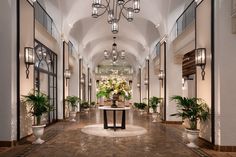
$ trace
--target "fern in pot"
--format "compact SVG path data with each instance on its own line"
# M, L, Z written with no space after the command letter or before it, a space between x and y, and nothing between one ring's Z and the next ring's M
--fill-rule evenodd
M186 128L187 136L188 139L190 143L186 144L190 147L196 148L197 147L195 143L193 142L198 138L199 134L199 130L197 128L197 121L204 122L209 119L209 108L203 99L194 97L192 98L188 98L180 96L174 96L170 98L172 99L171 100L176 102L177 104L177 106L178 112L171 115L171 116L175 116L182 117L183 120L187 119L189 123L190 128Z
M86 112L84 113L88 113L89 111L89 103L87 101L83 101L81 104L81 108Z
M64 100L71 106L69 106L70 110L69 115L72 122L75 122L76 121L75 116L76 118L76 112L77 114L76 110L78 106L79 101L80 103L80 98L76 96L66 96L68 97Z
M158 105L161 101L161 98L159 98L154 96L152 97L151 97L149 101L150 103L150 109L151 107L153 111L152 115L153 121L151 122L157 122L158 112L157 114L157 109Z
M36 141L33 142L33 144L41 144L45 141L41 139L41 138L44 132L45 124L41 124L41 118L44 113L47 113L51 111L52 109L52 108L49 103L49 100L47 95L41 92L37 91L33 92L31 92L27 95L23 95L22 98L22 103L28 106L30 110L29 111L29 112L31 115L36 117L36 124L32 126L32 130L35 137L37 138Z

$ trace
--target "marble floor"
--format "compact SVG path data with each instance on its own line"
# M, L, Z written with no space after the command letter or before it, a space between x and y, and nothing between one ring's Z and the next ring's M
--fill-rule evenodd
M185 146L184 130L182 126L159 123L151 123L151 116L146 114L142 115L134 111L129 111L127 114L127 124L137 125L143 127L147 130L146 134L140 136L130 137L102 137L90 135L81 132L81 129L85 126L93 124L100 124L103 122L102 115L102 111L92 109L88 114L84 113L77 113L77 122L73 122L65 121L54 124L46 128L45 134L43 138L46 142L41 145L32 145L31 143L35 138L31 136L21 142L14 148L0 151L0 157L73 157L97 157L95 156L104 157L211 157L236 157L236 154L232 153L225 153L219 154L219 153L206 148L196 149L191 149ZM107 116L111 118L111 115ZM119 119L118 115L117 119Z

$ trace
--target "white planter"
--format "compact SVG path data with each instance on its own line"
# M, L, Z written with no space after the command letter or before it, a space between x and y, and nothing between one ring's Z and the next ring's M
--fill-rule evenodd
M157 122L158 117L158 113L157 112L153 112L152 115L153 121L151 122Z
M143 115L144 114L144 110L140 109L139 108L140 115Z
M40 144L44 143L44 139L43 141L41 138L44 132L44 129L46 125L39 125L37 126L32 126L33 135L37 138L36 139L33 143L34 144Z
M199 132L201 131L197 130L193 130L185 129L187 134L187 138L189 142L187 145L188 147L193 148L197 148L199 147L195 144L195 140L199 137Z
M84 110L86 114L89 112L89 108L87 108L85 109Z
M75 122L76 122L76 118L75 120L76 116L76 112L74 111L70 111L69 115L70 119L70 121Z

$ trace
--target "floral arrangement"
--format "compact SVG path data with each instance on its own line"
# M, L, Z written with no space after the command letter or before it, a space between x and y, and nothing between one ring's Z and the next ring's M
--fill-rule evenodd
M114 95L114 94L123 96L126 100L132 99L131 98L131 91L130 87L128 83L125 79L117 77L110 77L112 78L108 78L102 79L100 83L99 83L97 96L98 98L103 97L109 98Z

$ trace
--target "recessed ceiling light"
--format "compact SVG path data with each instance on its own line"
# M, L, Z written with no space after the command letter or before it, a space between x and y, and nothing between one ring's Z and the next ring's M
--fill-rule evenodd
M71 23L67 25L69 25L69 27L73 27L73 25Z
M161 25L159 24L155 25L155 28L157 28Z

